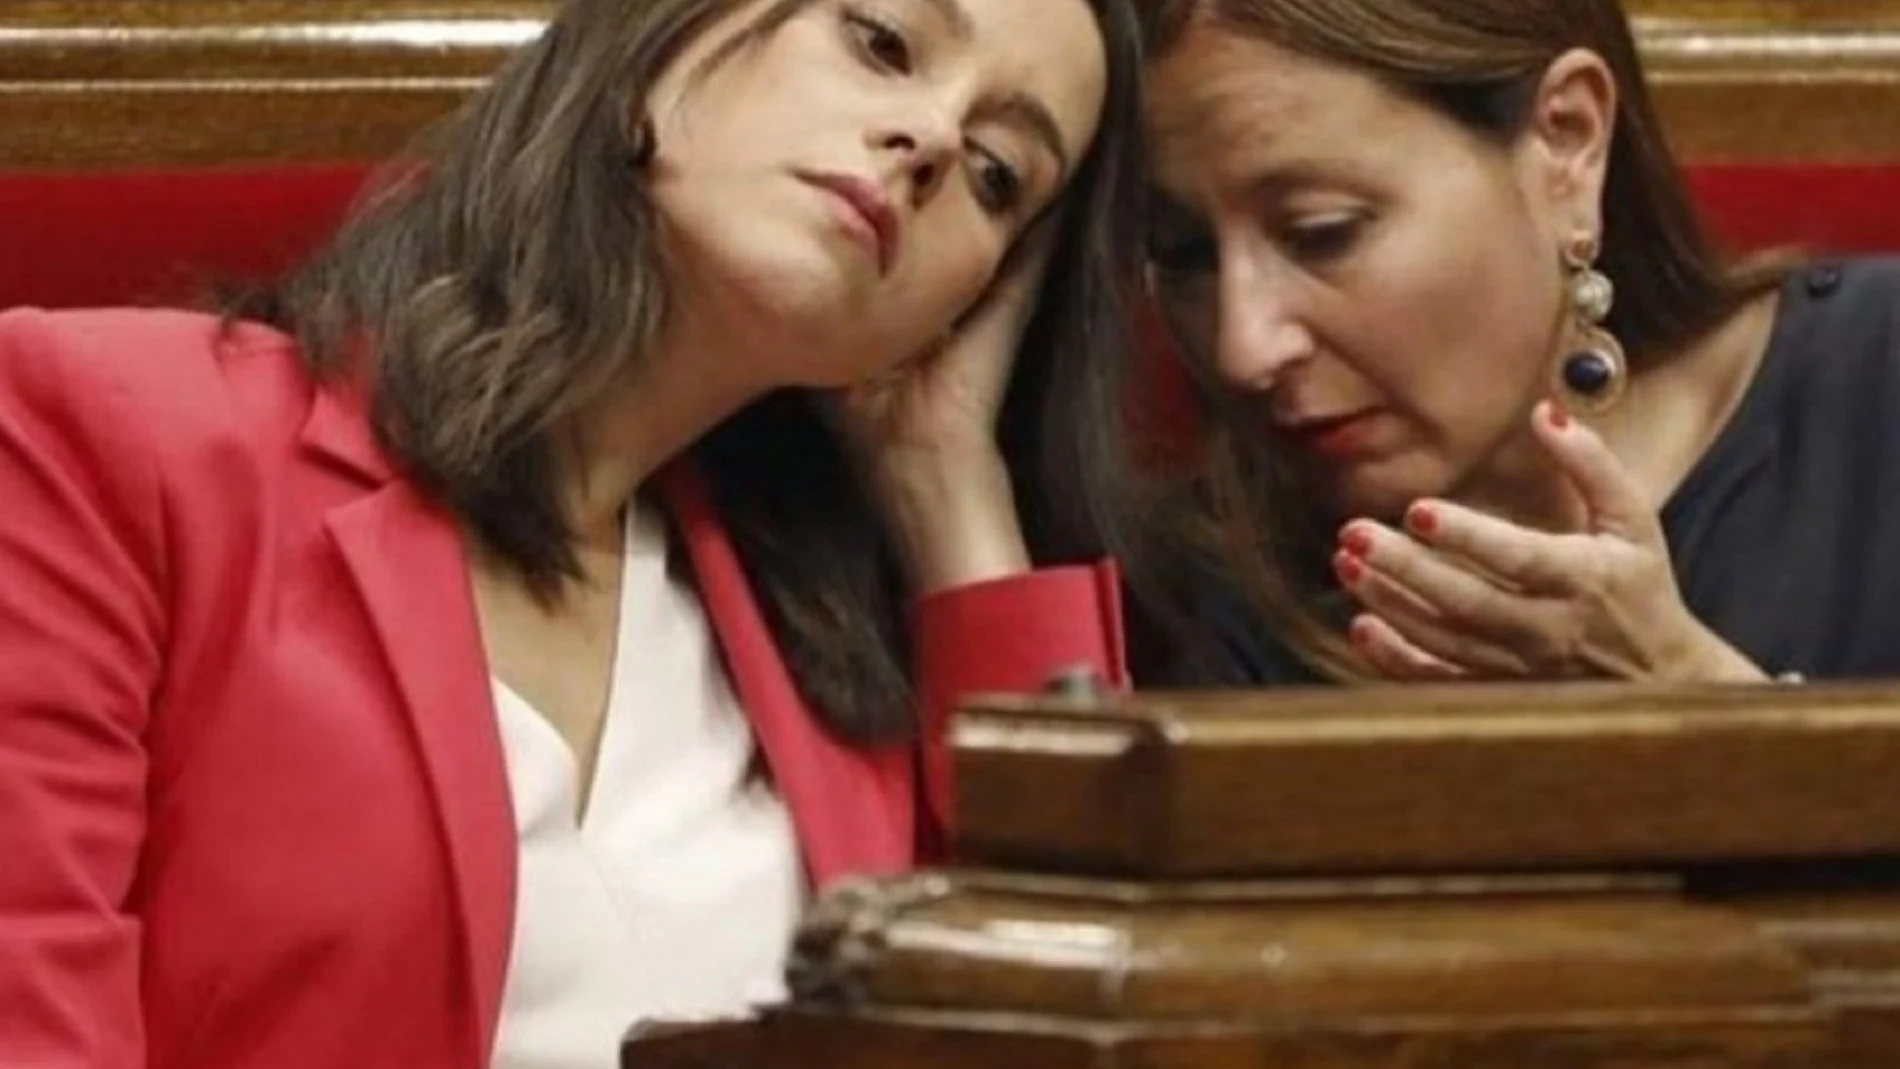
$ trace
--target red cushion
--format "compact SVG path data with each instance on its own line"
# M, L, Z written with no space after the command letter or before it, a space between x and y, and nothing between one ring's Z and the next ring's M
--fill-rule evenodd
M1704 165L1690 169L1690 184L1713 230L1733 248L1744 249L1792 243L1821 252L1900 252L1900 163L1865 165L1757 164Z
M333 229L367 172L363 164L74 175L34 173L0 174L0 307L30 304L50 307L188 301L211 277L258 278L276 272L303 256Z

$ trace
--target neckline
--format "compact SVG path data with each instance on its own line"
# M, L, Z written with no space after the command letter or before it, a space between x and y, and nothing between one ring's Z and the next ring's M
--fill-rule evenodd
M628 659L628 626L630 602L634 594L636 562L651 543L662 555L660 566L664 569L665 538L657 518L647 516L648 511L635 497L622 510L622 554L614 628L613 651L608 667L608 680L591 768L583 769L580 755L543 711L495 673L490 673L491 685L518 705L520 711L534 722L531 730L545 743L556 747L564 762L567 775L564 784L567 822L563 830L579 833L586 830L607 761L616 719L615 713L622 700L621 676ZM640 537L651 529L655 536L650 539Z
M1806 331L1811 307L1800 284L1805 270L1792 270L1780 284L1778 302L1768 343L1739 404L1663 505L1659 518L1666 532L1674 535L1687 510L1706 493L1709 485L1732 471L1750 471L1771 457L1779 443L1779 428L1764 416L1782 393L1798 338Z

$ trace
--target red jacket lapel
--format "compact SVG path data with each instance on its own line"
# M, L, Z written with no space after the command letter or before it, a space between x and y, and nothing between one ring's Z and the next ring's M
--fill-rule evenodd
M467 948L469 984L479 1051L490 1049L512 942L517 845L506 771L460 531L452 517L397 476L371 438L366 419L352 401L320 389L304 431L304 444L366 480L366 494L329 512L325 520L385 652L409 719L440 816Z
M662 473L659 484L689 552L704 603L721 644L732 681L792 815L812 879L820 888L843 876L899 872L914 864L915 789L912 752L906 748L865 751L838 742L822 728L800 695L760 611L731 540L720 523L701 479L689 465L679 462Z

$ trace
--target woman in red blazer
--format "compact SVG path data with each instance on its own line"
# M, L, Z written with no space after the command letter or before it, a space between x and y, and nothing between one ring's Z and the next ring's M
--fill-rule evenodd
M940 833L946 787L937 739L947 707L967 690L1029 688L1076 664L1122 679L1114 577L1089 564L1031 570L1031 560L1091 558L1054 478L1079 469L1118 394L1095 370L1125 266L1134 36L1120 0L901 0L723 5L710 0L576 0L300 273L223 317L164 311L8 312L0 328L0 1064L26 1067L472 1067L490 1064L517 941L518 833L495 688L521 693L562 735L584 784L607 714L626 510L639 499L665 512L675 565L704 613L771 788L789 813L808 888L915 865Z

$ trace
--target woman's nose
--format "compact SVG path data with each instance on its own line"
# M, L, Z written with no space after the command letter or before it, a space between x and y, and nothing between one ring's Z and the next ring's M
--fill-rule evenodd
M897 175L904 179L906 192L914 202L925 202L941 187L949 174L961 149L961 139L953 124L934 116L918 118L884 134L878 146L882 152L894 158Z
M1223 279L1220 296L1216 348L1216 367L1223 379L1236 388L1263 392L1277 385L1289 368L1310 358L1315 350L1313 335L1291 307L1283 291L1257 278Z

